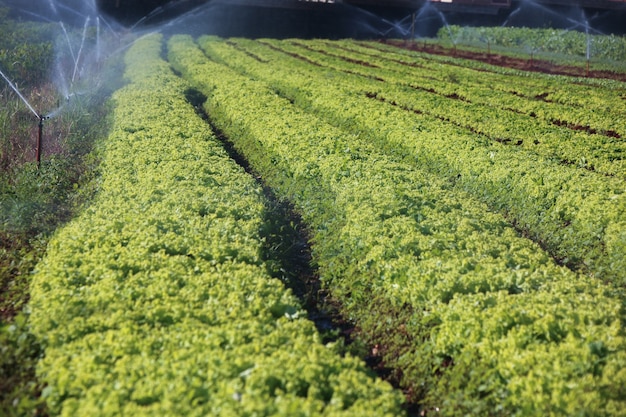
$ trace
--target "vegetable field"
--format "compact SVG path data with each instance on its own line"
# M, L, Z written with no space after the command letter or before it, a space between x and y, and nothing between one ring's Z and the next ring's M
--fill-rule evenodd
M526 52L547 53L570 57L577 56L581 58L592 57L596 60L604 60L611 61L617 65L623 65L626 59L626 40L623 36L607 35L592 35L573 30L568 30L503 27L463 27L453 25L439 29L438 38L452 42L485 46L488 42L492 46L499 47L516 48Z
M32 327L45 346L46 355L38 367L51 413L63 415L286 415L400 415L407 414L459 416L626 416L626 164L626 85L617 81L532 74L470 61L418 53L375 42L310 40L258 40L150 35L136 42L127 53L126 86L114 95L114 125L105 147L100 190L92 205L56 235L36 275L32 291ZM262 252L268 205L260 184L228 155L218 137L225 137L275 196L293 205L307 227L313 259L323 287L385 367L394 386L374 375L361 360L322 340L297 297L269 272Z

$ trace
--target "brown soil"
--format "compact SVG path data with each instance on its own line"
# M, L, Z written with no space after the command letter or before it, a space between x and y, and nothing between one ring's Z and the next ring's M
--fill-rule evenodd
M479 61L494 65L515 69L562 75L582 77L611 79L621 81L626 81L626 73L619 73L603 70L596 70L578 66L560 65L548 61L529 58L525 59L492 53L472 51L459 48L447 48L440 45L396 40L385 40L384 43L410 50L433 54L451 56Z

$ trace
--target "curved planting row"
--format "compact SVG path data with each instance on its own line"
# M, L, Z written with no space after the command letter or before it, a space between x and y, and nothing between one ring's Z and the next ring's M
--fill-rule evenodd
M168 57L175 69L209 96L205 108L216 125L223 130L279 196L292 200L312 229L315 259L326 287L343 303L346 313L379 348L387 365L393 366L406 392L426 408L437 408L445 415L619 415L625 409L626 351L620 298L597 280L576 274L558 265L532 241L519 237L500 215L490 212L486 206L444 180L384 152L368 137L332 126L276 94L275 88L207 58L188 36L170 39ZM228 57L217 52L225 44L207 37L200 42L211 57ZM228 54L246 56L251 67L261 62L252 54L239 53L231 47ZM312 77L299 79L302 86L317 86L317 81ZM285 71L298 71L297 67L284 60Z
M361 92L372 86L358 77L317 67L253 41L240 41L252 51L267 58L269 63L262 63L223 43L212 43L213 54L235 68L267 81L276 90L307 110L322 116L335 125L376 142L382 148L451 181L455 185L486 202L491 208L504 213L517 227L542 244L553 256L571 267L586 270L592 274L620 285L626 281L626 185L624 181L568 166L525 150L495 142L435 118L413 112L392 103L373 99ZM273 41L273 47L280 47L283 42Z
M354 76L355 90L366 88L368 92L388 101L397 103L410 110L425 114L503 143L519 146L539 154L591 169L602 173L626 178L626 143L620 139L625 133L620 120L626 121L626 115L604 111L606 104L602 110L584 109L559 106L534 98L532 106L527 104L531 101L514 94L504 94L498 90L495 80L488 81L479 73L475 78L483 78L484 85L463 88L458 80L460 72L454 67L442 65L431 70L410 68L403 71L370 64L379 60L369 60L367 56L352 54L344 48L336 48L334 43L307 41L281 44L287 51L305 54L308 59L330 68L368 78L360 80ZM509 89L515 86L515 77L511 77L506 84ZM432 81L433 76L443 77L442 81ZM354 62L364 62L368 59L366 65L355 65ZM589 115L601 115L590 120Z
M515 79L515 91L527 97L535 97L545 94L544 100L568 107L588 108L591 112L599 108L611 112L624 112L626 104L623 100L624 92L619 86L622 82L603 79L566 77L533 73L484 63L479 61L469 60L442 55L433 55L416 52L377 42L361 42L350 47L361 46L375 54L389 54L390 58L410 63L416 61L430 69L435 69L442 66L455 66L455 75L464 83L474 78L485 78L489 80L493 79L494 87L498 90L504 92L511 92L511 84L507 85L507 80ZM595 90L593 95L586 93L591 86ZM606 103L611 103L610 108L606 109Z
M615 81L605 81L601 83L594 79L582 79L548 76L537 74L530 79L538 80L530 84L528 75L523 73L495 74L475 69L442 63L435 65L425 65L420 55L410 56L396 56L391 52L382 54L350 41L327 42L309 41L318 49L353 59L365 60L388 72L402 84L408 84L418 88L433 89L446 96L458 96L474 103L513 111L517 113L527 114L551 124L559 120L564 120L576 126L587 126L600 134L619 136L625 135L622 124L626 107L623 99L626 93L623 83ZM588 94L590 87L594 94Z
M104 151L100 191L93 205L56 235L34 279L31 302L33 331L45 345L45 355L37 371L48 386L43 393L53 415L121 416L225 416L400 415L402 397L387 384L372 377L358 358L340 356L333 345L323 346L313 324L306 319L297 299L277 280L271 278L261 260L262 240L258 235L264 226L265 206L260 186L233 161L184 97L192 93L188 85L173 74L166 62L160 59L162 40L158 34L139 40L126 54L128 85L114 94L114 124Z
M397 59L391 54L374 53L372 50L349 41L308 41L304 44L316 50L346 59L364 61L377 66L381 74L388 74L385 79L401 85L409 85L415 88L449 97L457 98L477 105L497 108L531 116L537 124L546 124L546 128L560 121L567 121L571 126L588 127L587 133L593 132L618 139L625 134L621 121L625 119L623 98L626 93L623 83L614 81L598 84L595 80L559 78L555 80L543 75L534 75L536 79L547 78L547 82L537 83L531 87L528 83L528 76L523 74L495 74L441 63L436 66L423 65L419 56ZM593 94L588 94L589 89L593 89ZM573 102L570 97L577 98Z
M432 86L447 95L456 94L477 103L499 106L532 115L550 122L567 118L572 124L596 126L600 132L624 128L618 120L623 120L626 107L623 98L625 93L622 82L547 76L539 74L529 77L527 73L509 71L501 74L485 71L480 68L462 67L441 62L436 65L423 65L422 54L402 55L397 48L390 49L381 54L381 50L372 50L372 46L385 47L380 44L357 44L353 42L345 41L330 45L324 42L323 47L339 48L344 54L346 50L358 57L366 57L381 67L413 78L416 82L437 83ZM415 70L415 64L426 70ZM587 94L592 87L594 94Z

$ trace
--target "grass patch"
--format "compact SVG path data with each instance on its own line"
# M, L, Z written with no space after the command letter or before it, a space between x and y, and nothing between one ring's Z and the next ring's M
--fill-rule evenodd
M50 25L28 22L16 22L7 18L8 10L0 7L0 68L13 82L31 105L38 110L63 109L55 117L45 121L43 131L43 148L40 168L35 161L35 148L39 121L7 83L0 79L0 416L48 415L41 393L44 388L36 379L35 369L42 352L35 338L29 331L29 314L27 306L30 294L30 282L33 270L45 253L48 240L55 230L89 202L98 187L98 156L97 143L108 134L108 96L120 86L121 62L110 61L98 75L98 79L88 81L98 86L86 94L73 96L70 102L62 98L49 78L54 60Z

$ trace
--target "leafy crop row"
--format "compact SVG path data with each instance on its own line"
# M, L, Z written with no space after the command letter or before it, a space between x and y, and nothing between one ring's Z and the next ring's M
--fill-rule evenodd
M487 97L494 101L511 100L511 94L520 98L514 108L526 111L527 106L537 105L542 111L562 117L562 112L575 112L573 122L580 124L588 123L594 125L613 121L613 128L621 126L615 118L623 115L626 105L622 99L624 97L623 84L617 81L587 78L559 77L525 72L472 61L461 60L445 56L428 55L408 51L380 43L368 42L357 44L352 42L348 44L350 50L360 54L364 54L370 59L376 56L375 62L384 68L397 70L422 82L437 81L444 82L436 85L437 89L452 89L448 93L457 93L474 101L489 103ZM406 72L407 66L416 67L421 69ZM500 93L508 93L493 97L493 91ZM587 93L592 87L594 94Z
M387 365L394 366L403 386L427 408L439 408L443 415L618 415L623 411L626 356L620 297L599 281L559 266L532 241L518 236L501 215L494 213L466 192L376 144L363 128L352 128L375 116L388 125L395 123L390 106L374 115L356 104L369 101L342 93L343 103L332 111L349 113L340 129L299 107L304 103L324 100L313 93L323 78L328 86L319 92L335 106L340 94L329 94L332 88L345 93L337 75L324 69L300 74L300 68L287 58L273 60L272 54L245 53L209 37L199 41L209 60L188 37L178 36L168 41L170 63L186 78L207 94L206 112L280 196L292 200L312 230L315 259L326 287L342 302L347 313L380 347ZM300 95L286 98L279 95L298 89L287 73L299 78ZM354 115L364 111L362 120Z
M621 99L623 92L622 83L614 80L604 79L555 76L529 72L490 64L479 61L468 60L446 55L435 55L417 52L378 42L350 43L350 49L363 48L370 53L398 61L410 63L416 61L428 68L435 70L442 67L451 66L455 68L454 78L448 79L453 86L458 79L464 83L470 82L473 77L477 80L482 79L495 87L502 85L507 87L504 92L509 91L514 86L517 91L529 97L547 93L543 101L549 101L559 104L584 108L594 111L599 110L618 113L626 109L626 104ZM589 88L593 88L594 95L588 94ZM429 73L433 75L437 71Z
M617 100L615 96L605 98L600 108L594 108L591 102L583 107L552 103L549 92L555 90L553 85L542 92L534 92L521 97L522 93L511 90L517 84L515 77L495 77L475 72L463 71L450 65L433 68L407 66L354 52L334 43L310 41L305 45L299 42L294 50L303 53L302 47L306 48L307 57L315 62L333 69L368 78L364 80L355 79L355 90L362 89L369 84L369 91L388 101L397 103L411 110L421 112L498 141L524 147L534 152L603 173L624 177L626 173L626 145L619 139L626 134L620 122L624 117L622 112L610 108L606 103ZM353 60L369 59L368 65L354 65L345 59ZM294 51L293 46L288 44L289 51ZM421 61L412 61L416 66ZM375 82L384 79L385 83ZM568 90L566 85L561 92Z
M390 152L451 181L458 187L486 202L492 209L502 212L523 231L546 248L552 255L568 265L590 271L594 275L620 284L625 281L626 223L626 197L624 181L562 164L560 160L555 160L489 139L427 114L413 112L389 102L369 99L364 93L371 90L371 81L342 72L320 68L259 43L247 42L251 52L272 58L271 62L261 63L225 44L218 48L226 49L218 56L233 66L268 81L274 89L308 110L321 115L335 125L371 139Z
M185 97L193 92L160 58L162 38L154 34L135 43L126 55L128 85L114 94L114 122L104 153L100 190L93 204L55 236L34 278L32 293L32 328L46 350L38 367L40 376L49 386L43 392L52 413L66 416L87 415L232 416L255 415L399 415L401 397L385 383L372 377L360 360L349 356L341 357L333 345L323 345L312 322L306 319L297 299L277 280L271 278L262 260L260 230L264 227L265 203L259 185L232 160Z

